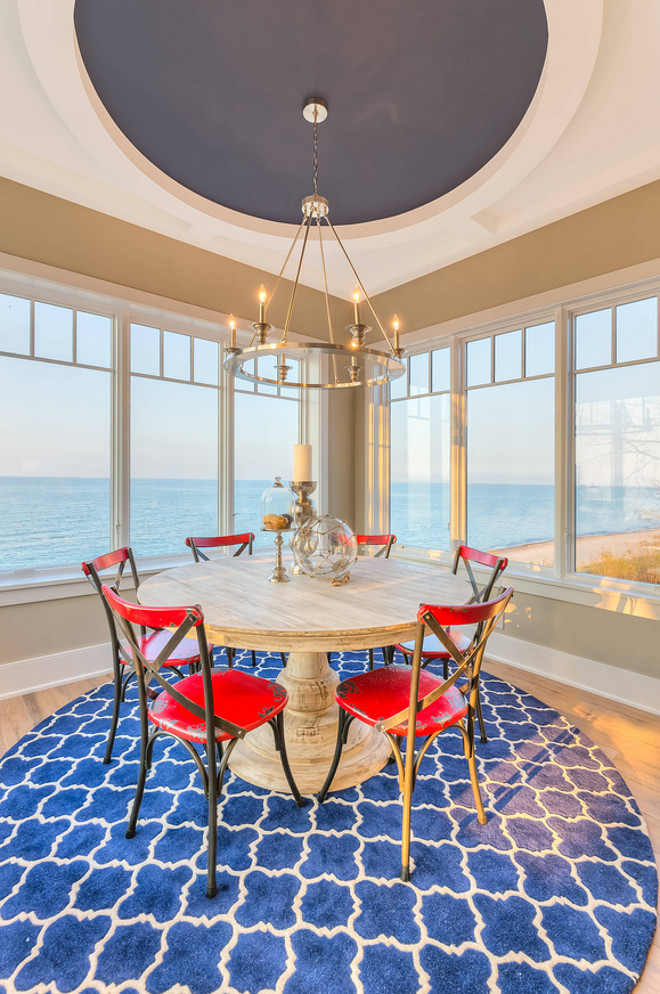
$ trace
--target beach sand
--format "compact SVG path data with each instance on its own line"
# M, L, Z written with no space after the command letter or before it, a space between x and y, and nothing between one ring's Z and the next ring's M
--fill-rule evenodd
M660 527L638 531L578 537L576 552L578 569L597 559L605 552L618 556L630 552L634 554L651 551L660 551ZM493 550L507 557L513 562L533 563L537 565L554 565L554 550L552 542L540 542Z

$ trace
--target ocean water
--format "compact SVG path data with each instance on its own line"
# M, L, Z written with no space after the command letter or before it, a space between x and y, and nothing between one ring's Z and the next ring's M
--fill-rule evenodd
M110 549L110 485L108 479L80 478L7 477L0 479L0 570L35 568L74 564ZM186 535L215 534L217 526L216 483L211 480L136 479L131 484L131 543L137 556L183 552ZM553 533L553 486L480 484L468 486L468 542L479 548L495 548L551 540ZM651 488L581 487L577 495L577 534L584 535L631 531L660 525L659 494ZM445 484L394 484L391 493L391 526L401 544L449 549L449 490ZM271 547L272 535L260 531L260 494L272 481L240 481L236 481L234 531L255 531L257 546Z

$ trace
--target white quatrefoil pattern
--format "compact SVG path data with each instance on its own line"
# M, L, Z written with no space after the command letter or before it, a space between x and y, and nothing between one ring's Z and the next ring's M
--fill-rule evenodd
M657 873L650 842L638 808L625 782L600 750L553 709L503 681L484 676L482 697L489 743L476 742L488 825L478 825L460 734L444 732L422 763L413 802L412 883L399 881L401 807L394 765L356 788L330 794L324 806L309 797L301 810L287 797L256 788L230 775L219 808L218 897L205 898L206 806L196 768L184 749L172 740L158 740L134 839L124 835L137 777L137 722L134 696L123 706L112 764L101 764L112 706L110 685L87 693L40 724L6 755L0 766L0 994L318 994L496 994L628 994L642 971L656 925ZM366 668L364 653L334 655L333 664L345 677ZM280 668L279 654L259 654L259 673L273 678Z

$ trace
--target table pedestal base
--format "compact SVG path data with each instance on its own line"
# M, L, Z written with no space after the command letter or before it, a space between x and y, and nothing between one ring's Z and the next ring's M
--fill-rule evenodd
M298 787L303 795L317 792L325 780L335 749L337 729L337 706L334 701L334 690L339 676L328 666L326 653L310 652L291 652L286 666L276 679L287 689L289 699L284 715L287 754ZM267 724L249 734L235 747L229 764L234 773L248 782L265 788L289 793L279 756L275 750L272 730ZM391 751L387 737L356 720L351 726L340 764L330 791L342 789L363 782L385 766Z

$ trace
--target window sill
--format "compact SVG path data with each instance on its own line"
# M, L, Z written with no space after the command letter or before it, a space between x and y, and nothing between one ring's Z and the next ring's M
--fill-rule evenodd
M70 598L96 594L90 583L82 574L79 567L70 566L59 569L43 569L25 570L0 574L0 607ZM137 561L140 578L144 579L165 569L188 564L192 561L189 555L176 554L171 556L153 557L146 557Z
M505 579L511 582L516 590L526 594L615 612L652 620L660 620L660 587L655 591L652 585L574 573L562 578L553 575L550 568L512 563L506 570ZM429 561L441 567L451 568L452 558L449 553L414 547L396 546L391 555L413 562Z

